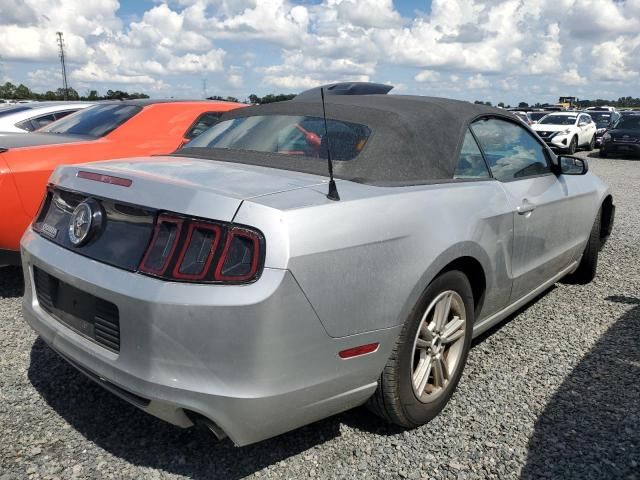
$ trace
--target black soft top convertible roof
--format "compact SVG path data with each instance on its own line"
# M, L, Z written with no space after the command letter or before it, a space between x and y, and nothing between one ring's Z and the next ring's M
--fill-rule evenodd
M326 96L326 113L328 118L367 125L373 131L361 153L354 159L346 161L334 161L334 172L336 177L361 183L384 186L425 184L452 179L458 162L458 156L467 126L480 115L491 115L515 119L513 115L503 110L467 102L434 97L387 95L368 95L364 96ZM300 156L238 150L194 147L190 149L188 145L175 155L251 164L328 176L326 160ZM298 115L322 117L322 105L319 98L315 100L300 99L229 111L220 120L263 115Z

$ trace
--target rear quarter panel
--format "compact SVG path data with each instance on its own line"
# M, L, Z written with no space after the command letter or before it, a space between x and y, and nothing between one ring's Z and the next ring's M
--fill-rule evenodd
M428 284L448 263L462 256L472 256L480 262L486 274L487 292L482 313L491 314L506 305L511 290L510 271L511 237L513 226L512 212L503 191L496 181L452 183L419 187L381 188L340 181L338 185L342 201L333 202L326 199L324 186L271 195L244 202L234 221L260 227L267 240L266 266L290 270L311 302L330 336L339 337L396 326L403 322Z

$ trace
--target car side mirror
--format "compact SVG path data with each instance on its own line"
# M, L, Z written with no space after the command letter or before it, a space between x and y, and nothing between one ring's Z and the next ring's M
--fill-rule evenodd
M560 173L564 175L585 175L588 171L588 164L586 160L578 157L562 155L558 157L559 167Z

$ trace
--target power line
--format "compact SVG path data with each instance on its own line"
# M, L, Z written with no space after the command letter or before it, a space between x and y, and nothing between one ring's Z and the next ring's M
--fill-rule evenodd
M68 88L69 90L67 79L65 60L64 46L63 33L58 31L56 32L57 36L57 42L59 47L60 53L60 57L62 73L63 85L63 97L65 101L68 100Z

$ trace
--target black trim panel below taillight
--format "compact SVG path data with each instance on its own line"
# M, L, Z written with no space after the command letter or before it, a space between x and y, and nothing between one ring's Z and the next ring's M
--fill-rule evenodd
M120 349L120 331L119 312L116 305L70 285L49 274L43 270L34 266L33 270L36 295L40 307L46 311L56 319L85 337L110 350L117 353Z

